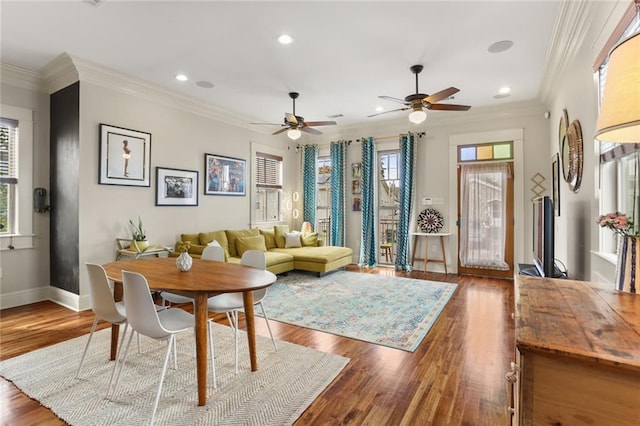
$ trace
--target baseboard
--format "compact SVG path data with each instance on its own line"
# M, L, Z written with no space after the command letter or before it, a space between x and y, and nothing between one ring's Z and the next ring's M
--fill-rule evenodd
M49 299L50 286L44 286L46 287L41 287L25 290L8 293L3 293L0 299L0 309L5 309L34 303L44 301Z

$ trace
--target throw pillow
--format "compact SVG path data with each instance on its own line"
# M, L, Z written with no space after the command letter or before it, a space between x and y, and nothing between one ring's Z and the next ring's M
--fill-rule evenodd
M230 257L240 257L237 251L237 246L236 242L237 238L241 237L252 236L260 236L259 229L253 228L254 229L236 230L225 230L228 242L228 251Z
M302 246L318 246L318 235L317 231L312 233L303 233L301 234Z
M188 241L192 243L190 244L200 244L199 238L198 234L181 234L180 238L182 242L183 241Z
M284 234L285 238L285 248L290 248L301 247L301 241L300 234L299 232L295 232L289 233L288 232Z
M218 242L225 251L226 256L228 256L229 249L229 245L226 234L224 230L218 230L220 231L215 231L204 233L199 234L199 244L206 245L215 240Z
M239 237L236 239L237 251L240 257L248 250L257 250L265 252L267 251L264 238L261 234L256 236L251 236Z
M285 248L285 238L284 234L288 232L289 232L289 226L287 225L275 225L274 227L275 241L278 248Z
M274 230L265 230L261 229L260 234L264 237L267 250L269 250L277 247Z

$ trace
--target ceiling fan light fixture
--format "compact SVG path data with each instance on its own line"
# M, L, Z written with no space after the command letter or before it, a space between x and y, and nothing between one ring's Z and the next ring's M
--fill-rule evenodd
M409 116L409 121L410 121L415 124L419 124L425 121L427 115L425 111L421 109L416 109L410 113Z
M293 38L290 35L286 34L281 34L277 39L280 44L287 45L292 43L293 42Z
M290 139L295 140L299 139L301 136L301 131L295 128L294 128L287 131L287 135Z

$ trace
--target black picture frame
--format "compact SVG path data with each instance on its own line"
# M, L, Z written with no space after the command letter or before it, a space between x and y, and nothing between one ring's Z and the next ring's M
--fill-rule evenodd
M205 163L204 184L204 195L219 195L242 196L246 196L247 177L246 160L238 158L222 156L213 154L205 154L204 159Z
M107 185L150 187L151 153L151 133L134 130L101 123L99 127L99 171L98 184Z
M555 214L556 216L560 216L560 189L561 185L560 172L560 160L559 155L557 152L552 158L552 176L553 198L553 202Z
M156 167L156 195L155 206L198 206L198 181L199 183L198 171L160 167Z

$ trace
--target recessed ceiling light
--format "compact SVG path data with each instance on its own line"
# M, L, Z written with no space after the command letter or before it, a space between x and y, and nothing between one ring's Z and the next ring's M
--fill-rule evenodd
M178 74L175 76L176 80L183 82L188 80L188 77L184 74Z
M290 44L293 42L293 38L289 35L287 34L283 34L279 36L278 37L277 39L280 44L284 44L285 45Z
M384 111L384 107L380 106L376 106L375 110L376 112L380 112Z
M503 52L509 49L513 46L513 41L509 40L501 40L503 41L499 41L492 44L488 47L488 51L491 53L498 53Z
M512 91L511 90L509 87L505 86L499 89L499 93L505 95L503 94L508 94Z
M212 82L208 81L197 81L195 84L200 87L203 88L213 88L214 86L214 84Z

